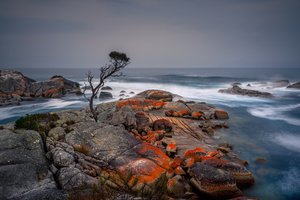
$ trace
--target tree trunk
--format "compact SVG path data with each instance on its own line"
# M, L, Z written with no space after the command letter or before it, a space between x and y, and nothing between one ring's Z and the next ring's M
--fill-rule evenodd
M93 105L93 101L95 96L94 94L90 97L89 104L90 110L95 121L97 122L97 114L95 109Z

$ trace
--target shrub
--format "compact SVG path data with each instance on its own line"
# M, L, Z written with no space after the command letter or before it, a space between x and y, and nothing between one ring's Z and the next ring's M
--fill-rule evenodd
M39 114L26 115L25 117L22 117L15 122L15 128L20 129L34 130L40 132L48 133L51 128L55 127L55 123L53 123L59 119L59 118L57 114L43 113Z

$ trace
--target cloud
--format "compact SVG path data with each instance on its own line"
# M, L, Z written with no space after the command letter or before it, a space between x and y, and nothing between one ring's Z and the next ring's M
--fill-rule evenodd
M299 42L300 27L299 23L300 13L296 10L300 9L300 2L291 0L285 1L197 1L163 0L159 1L137 0L91 0L87 2L78 0L66 1L42 1L32 0L24 1L13 0L0 2L0 66L33 67L47 67L51 66L62 67L77 67L94 66L106 60L107 53L114 49L126 51L132 58L131 66L138 67L275 67L299 67L300 61L299 55L300 51Z

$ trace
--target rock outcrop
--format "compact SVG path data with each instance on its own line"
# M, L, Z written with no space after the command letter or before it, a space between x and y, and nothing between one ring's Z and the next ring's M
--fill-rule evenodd
M38 132L29 130L14 130L4 129L0 131L0 184L0 195L1 199L14 199L18 200L29 199L55 199L60 200L67 199L67 193L57 188L53 175L49 170L49 165L45 156L44 148L40 134Z
M300 82L296 82L296 83L290 85L286 88L296 89L300 89Z
M99 99L112 99L113 97L111 93L110 92L102 91L101 91L99 95Z
M204 103L197 103L180 100L174 101L176 95L168 92L155 90L148 90L132 98L98 105L98 122L94 121L86 110L59 112L51 130L42 133L45 144L45 152L40 152L32 157L45 154L50 163L43 165L45 173L49 168L52 176L61 190L56 187L52 189L60 192L62 198L66 192L69 199L75 199L104 198L111 195L132 195L162 199L171 197L184 199L197 198L207 198L222 199L233 198L242 196L242 189L254 185L254 179L252 175L232 151L232 146L214 143L211 136L220 128L228 128L225 121L229 117L227 112ZM0 136L8 132L12 135L15 131L21 136L29 132L24 130L5 130L0 130ZM22 171L18 172L8 169L11 179L17 178ZM43 162L44 157L38 157L32 164ZM19 188L12 186L4 191L14 191ZM11 143L17 143L18 139L10 138ZM38 133L34 131L29 131L38 137ZM39 137L39 143L42 148L42 143ZM3 162L9 159L3 158Z
M225 89L220 89L219 91L220 93L224 93L238 95L243 95L253 97L269 97L267 98L274 96L270 93L266 92L262 92L255 90L243 89L237 85L233 85L231 88Z
M11 105L18 105L21 101L26 100L31 100L35 97L57 98L67 93L82 94L78 83L68 80L61 76L53 76L50 80L41 82L37 82L23 75L21 72L9 70L0 70L0 106Z

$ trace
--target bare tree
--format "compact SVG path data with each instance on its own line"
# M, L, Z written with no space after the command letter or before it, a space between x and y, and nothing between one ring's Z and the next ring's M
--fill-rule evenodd
M94 77L90 71L88 72L87 76L87 80L88 86L91 90L92 94L88 97L86 96L86 92L87 86L84 87L84 91L83 92L84 96L89 102L89 108L93 118L97 123L98 117L99 112L98 114L97 108L94 107L94 98L96 98L99 91L104 85L106 80L110 77L115 77L123 75L120 71L127 66L130 62L129 63L130 58L124 53L121 53L116 51L112 51L109 55L110 58L109 63L99 69L100 70L99 79L99 83L97 83L97 85L92 84L94 83Z

